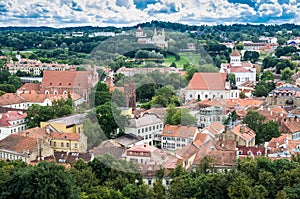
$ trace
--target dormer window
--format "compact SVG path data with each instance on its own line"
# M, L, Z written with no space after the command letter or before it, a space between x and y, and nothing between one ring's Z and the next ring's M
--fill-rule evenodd
M50 85L52 85L52 82L50 82Z
M259 150L257 153L257 156L261 156L261 152Z
M72 83L69 83L69 87L71 84Z
M59 83L59 85L62 85L62 83Z

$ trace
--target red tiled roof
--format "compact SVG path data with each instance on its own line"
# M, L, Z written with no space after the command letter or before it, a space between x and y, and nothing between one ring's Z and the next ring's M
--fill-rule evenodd
M289 118L284 120L281 126L281 128L283 133L291 133L300 132L300 123L299 118L295 118L297 117L293 118Z
M165 125L161 134L161 136L170 137L176 137L189 138L193 138L195 134L198 130L197 127L186 126L174 125L167 125L169 124Z
M238 146L239 154L240 155L244 156L244 155L248 156L249 155L248 152L250 151L254 156L258 156L258 153L260 153L259 157L260 156L265 156L266 152L265 154L266 151L264 147L251 146L251 147L242 146Z
M8 111L8 112L0 114L1 115L0 122L0 126L9 126L13 125L8 122L13 121L21 119L25 119L27 115L25 112L15 111Z
M225 90L226 73L195 73L190 81L188 85L185 89L188 90Z
M40 89L40 84L29 83L25 83L23 86L18 89L19 92L28 91L39 91Z
M237 49L233 49L235 50L229 55L232 56L241 56Z
M190 144L177 150L176 151L176 155L180 156L184 160L188 159L197 153L198 149L192 144Z
M8 105L17 104L24 103L25 101L25 100L16 94L14 93L7 93L3 95L0 98L0 106L4 106Z
M29 137L24 137L17 134L12 134L0 141L0 148L3 149L17 152L19 153L23 153L24 150L28 150L30 152L37 148L38 142L37 144L37 139Z
M195 138L193 142L194 145L198 147L200 147L204 142L205 144L206 139L207 141L208 134L202 133L198 133Z
M25 137L25 136L37 139L43 139L50 138L50 133L49 135L46 131L46 127L41 128L39 127L34 127L36 128L27 129L23 131L18 133L18 135Z
M279 146L285 144L287 137L287 135L285 134L281 135L280 137L276 138L272 138L269 142L268 147L275 149L277 148L277 144Z
M67 87L71 88L75 87L86 88L88 87L88 78L89 72L87 71L56 71L46 70L44 72L41 86L44 87Z
M231 131L231 132L240 137L244 139L249 141L249 140L253 139L256 135L254 131L245 125L241 124L238 124L238 125L234 127ZM243 133L242 128L244 128L244 132Z

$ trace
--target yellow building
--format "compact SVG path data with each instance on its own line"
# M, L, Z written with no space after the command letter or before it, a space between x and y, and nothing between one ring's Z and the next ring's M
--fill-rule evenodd
M83 132L83 121L85 117L85 114L77 114L69 116L60 118L59 118L47 121L48 122L42 122L40 123L41 129L49 124L57 130L62 132L71 133L77 133L79 134Z
M87 150L87 137L82 133L78 133L58 132L51 132L50 146L55 150L53 151L68 152L78 152L85 153Z

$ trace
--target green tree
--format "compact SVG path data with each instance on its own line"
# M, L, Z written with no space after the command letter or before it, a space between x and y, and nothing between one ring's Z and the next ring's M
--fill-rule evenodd
M250 128L257 133L259 132L261 125L262 127L263 122L265 119L265 117L264 116L259 114L257 111L249 110L243 120L243 123L247 125Z
M273 81L274 79L274 75L271 71L267 70L264 70L262 74L260 79L263 81L269 80Z
M244 60L247 61L252 61L250 62L255 63L257 60L258 62L259 57L259 53L256 51L246 51L244 54Z
M283 80L291 80L291 76L295 73L288 67L286 68L284 68L281 72L281 74L280 79Z
M273 121L269 121L263 124L259 127L259 131L256 132L256 143L258 144L262 144L269 141L273 138L276 138L280 136L281 134L279 130L279 127L277 123Z
M228 187L228 195L230 199L246 199L250 198L252 193L251 182L247 177L243 176L238 176L240 177L235 178L235 180L231 182L230 183Z
M30 167L26 167L22 169L15 173L7 183L8 188L4 194L7 198L19 198L20 196L23 198L67 198L65 199L74 198L79 198L79 193L76 188L74 180L69 172L65 170L65 167L52 162L39 162L36 166Z

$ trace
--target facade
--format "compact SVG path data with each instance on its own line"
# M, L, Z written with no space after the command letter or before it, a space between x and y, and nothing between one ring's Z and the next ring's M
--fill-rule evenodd
M287 135L287 139L292 140L300 140L300 120L297 115L293 117L285 118L281 123L280 130L281 132Z
M182 92L184 99L185 102L196 100L220 99L234 99L239 98L239 90L234 86L230 87L230 84L228 76L224 73L195 73L190 81L188 85Z
M8 111L8 112L0 114L0 140L1 140L13 133L16 133L22 131L26 129L26 118L27 114L25 112L19 111Z
M196 113L196 120L198 127L203 128L208 126L214 122L222 122L225 117L226 119L226 115L224 114L223 113L223 108L221 107L215 106L211 106L209 107L204 107L200 108L199 112Z
M161 135L161 143L162 149L174 150L184 147L193 142L194 138L194 137L198 132L198 128L196 127L186 126L174 125L170 125L166 124Z
M256 81L256 68L250 61L248 62L241 62L241 56L239 52L235 49L231 55L230 56L230 63L225 63L221 64L220 72L224 73L233 74L235 75L236 86L239 86L244 83L249 81L254 82Z
M163 120L154 114L144 114L144 115L138 118L134 118L129 120L129 125L125 125L125 133L128 134L133 134L137 136L141 136L144 140L144 144L145 143L149 145L158 145L160 142L161 138L160 136L163 129Z

